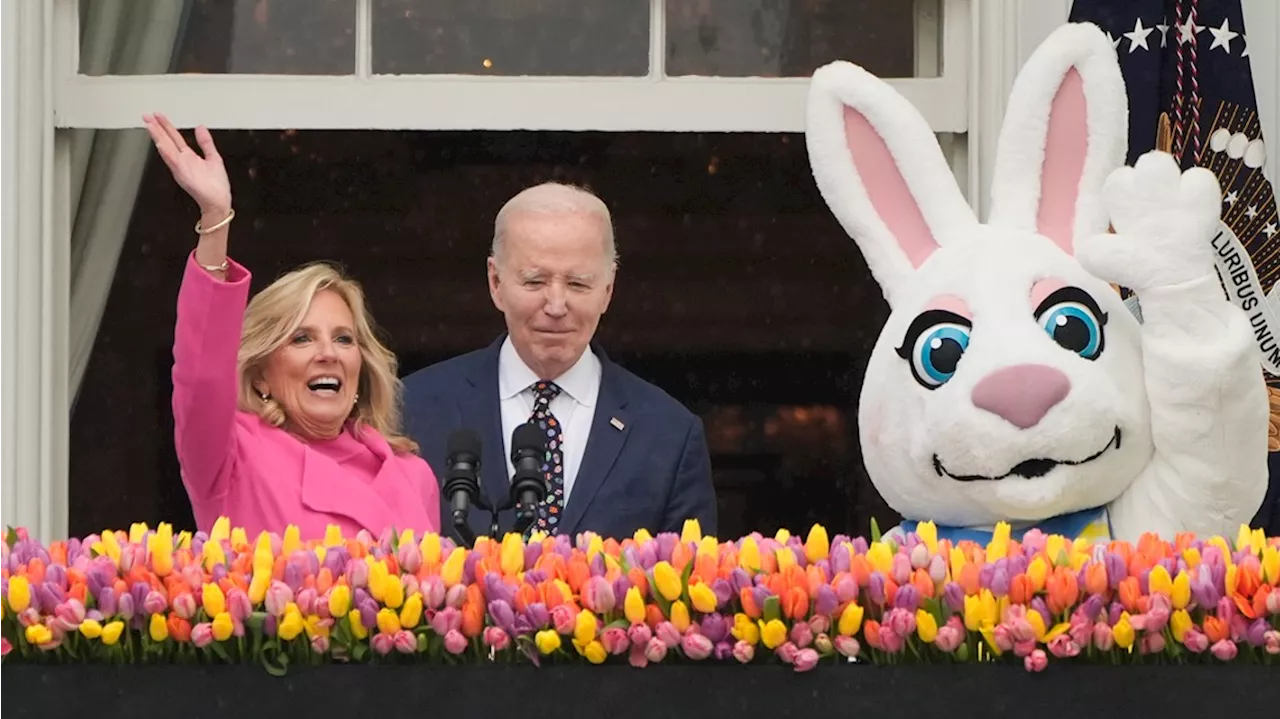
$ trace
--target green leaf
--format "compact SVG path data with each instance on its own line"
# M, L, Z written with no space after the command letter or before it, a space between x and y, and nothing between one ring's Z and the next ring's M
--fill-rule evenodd
M352 649L352 658L357 662L362 661L364 657L368 652L368 646L362 643L356 643Z
M255 633L262 633L267 615L265 612L252 612L246 619L245 623L248 629Z
M872 543L880 541L882 535L876 519L872 516L870 531Z
M694 565L692 558L686 565L681 575L682 593L682 599L687 608L692 609L692 603L689 594L689 582Z
M629 621L624 618L621 618L609 623L605 625L604 629L619 628L619 629L628 630L631 626Z
M15 529L11 526L6 526L5 543L12 548L18 540L18 536Z
M265 645L261 654L261 662L269 674L279 677L286 674L289 661L288 655L280 650L278 641L272 641Z
M215 641L209 645L215 654L226 663L232 663L229 655L227 652L225 647L222 642Z
M671 602L664 597L658 589L652 570L649 570L646 574L650 590L649 594L653 597L664 617L670 617Z
M781 619L782 616L779 597L775 595L767 598L764 603L764 607L762 608L764 621L767 622L777 619Z

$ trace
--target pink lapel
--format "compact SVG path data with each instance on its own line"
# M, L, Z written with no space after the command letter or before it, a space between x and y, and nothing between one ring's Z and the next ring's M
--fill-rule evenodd
M391 509L377 490L377 484L396 483L394 474L400 472L388 444L376 431L363 431L360 438L381 460L381 468L373 484L368 484L350 475L333 461L304 445L303 460L302 501L305 506L314 511L329 513L349 518L371 532L375 537L393 523Z

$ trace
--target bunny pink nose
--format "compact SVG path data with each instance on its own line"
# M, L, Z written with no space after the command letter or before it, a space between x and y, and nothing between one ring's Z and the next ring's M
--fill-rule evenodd
M995 414L1021 429L1025 429L1036 425L1050 409L1063 400L1070 392L1070 381L1062 372L1052 367L1036 364L1023 364L1006 367L991 373L978 382L971 394L971 401L977 407Z

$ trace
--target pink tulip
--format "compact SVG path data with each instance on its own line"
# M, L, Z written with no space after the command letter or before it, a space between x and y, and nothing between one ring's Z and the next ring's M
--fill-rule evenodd
M316 604L318 600L318 594L314 588L306 588L297 593L296 603L302 615L307 616L313 614L317 614L316 608Z
M152 590L147 593L143 603L143 609L148 614L160 614L166 611L168 607L168 603L165 595L155 590Z
M268 614L278 617L282 617L288 604L294 600L294 594L288 585L278 580L274 580L270 585L267 590L265 598L265 607Z
M311 638L310 643L311 648L314 653L320 655L327 653L330 647L330 639L327 635L317 634Z
M464 635L455 629L450 631L445 635L444 644L446 651L455 655L461 654L467 647L467 641Z
M384 656L390 654L394 647L394 640L393 635L382 632L378 633L371 638L371 644L374 651L379 654Z
M857 656L860 651L860 647L859 643L855 638L848 636L837 636L834 640L834 646L837 652L846 657L852 658Z
M646 645L642 644L632 644L628 657L630 665L636 668L643 668L647 666L649 662L646 652Z
M174 598L173 603L174 613L180 618L189 620L196 615L197 605L191 592L183 592Z
M904 638L890 627L881 626L880 639L881 649L890 653L896 653L902 651L905 642Z
M422 557L421 550L418 544L413 542L407 542L399 545L397 553L397 560L404 573L412 575L417 572L422 563Z
M248 618L252 612L252 605L246 593L237 587L234 587L228 591L226 598L228 610L234 621L243 622Z
M402 629L394 634L393 642L395 650L403 654L412 654L416 652L417 648L417 640L414 634L407 630ZM448 646L448 640L446 637L446 649Z
M803 672L811 670L818 664L819 658L819 654L812 647L799 650L794 661L794 670L797 672Z
M1238 648L1235 642L1229 639L1222 639L1212 645L1211 650L1212 654L1218 659L1222 661L1231 661L1237 656Z
M1266 652L1271 655L1275 655L1280 654L1280 631L1274 630L1268 630L1264 635L1264 644Z
M666 656L668 649L667 644L657 637L653 637L646 646L645 651L645 655L648 660L653 663L660 663Z
M930 559L927 547L922 543L915 545L910 552L910 563L912 568L917 569L925 568L928 564Z
M964 640L964 632L963 627L957 628L949 624L939 628L933 644L943 652L950 653L956 650Z
M1280 615L1280 591L1278 591L1274 589L1266 596L1265 607L1268 613L1272 615Z
M1162 652L1166 646L1166 641L1163 635L1159 633L1147 633L1142 638L1139 645L1139 650L1141 654L1156 654Z
M1198 628L1192 627L1184 634L1183 641L1184 646L1191 652L1197 654L1205 652L1209 646L1209 641L1207 636Z
M663 621L657 625L655 638L662 642L668 648L674 648L680 644L681 636L678 630L668 621Z
M616 607L616 600L611 583L602 577L593 576L586 581L581 590L581 597L584 607L597 615L606 615Z
M55 607L55 617L65 631L70 631L79 627L80 623L84 621L85 615L85 608L79 599L72 597Z
M197 624L192 628L191 635L191 639L194 645L199 648L204 648L211 644L214 639L211 623L207 622L202 622Z
M776 648L775 651L776 656L784 663L789 664L793 664L800 650L792 642L788 641Z
M600 637L600 641L607 652L612 655L620 655L627 652L630 647L630 642L627 632L619 627L612 627L605 630Z
M993 631L993 639L996 646L1003 652L1009 652L1013 647L1014 641L1011 629L1008 624L1003 623L996 626Z
M1077 656L1080 652L1080 647L1069 634L1064 634L1056 637L1048 643L1048 648L1050 653L1059 658L1068 658Z
M809 646L813 640L813 633L808 624L804 622L798 622L793 626L789 636L791 642L795 644L797 648L804 648Z
M499 627L491 626L485 628L483 635L485 645L497 651L502 651L508 648L510 644L510 637L505 630Z
M831 624L831 619L826 615L819 614L812 617L808 622L811 632L815 635L823 634L829 631Z
M577 613L568 605L562 604L555 607L551 612L551 619L557 633L564 635L569 635L573 634L576 626Z
M451 607L447 607L435 613L430 622L432 629L439 635L444 636L450 632L460 629L462 620L461 611Z
M910 561L906 555L901 553L894 555L891 569L890 576L897 585L901 586L905 584L909 581L912 569Z
M1024 661L1024 666L1028 672L1042 672L1047 666L1047 657L1044 651L1040 649L1036 649L1026 655Z
M467 591L467 587L460 583L448 589L445 594L445 605L452 608L461 609L466 601Z
M631 625L628 631L628 637L630 644L634 647L640 647L642 651L652 637L652 631L646 624L640 623L636 623Z
M733 647L733 655L736 660L743 664L750 663L754 657L754 646L743 640L738 640Z
M353 591L358 588L368 588L369 567L368 563L361 559L353 559L348 561L345 573L349 587Z
M691 632L684 635L681 642L681 646L685 655L689 658L698 661L706 659L711 653L714 648L714 646L710 639L703 635L698 633Z
M947 566L945 561L940 554L932 557L928 566L928 572L931 579L937 584L943 582L946 578Z
M1111 627L1102 620L1094 624L1093 637L1093 642L1095 647L1102 651L1109 651L1114 645L1114 638Z
M442 579L437 576L433 576L426 580L427 588L422 593L426 601L427 606L432 609L439 609L444 603L446 593L445 586Z
M0 638L0 657L7 656L12 650L12 646L7 638ZM0 546L8 547L0 542Z

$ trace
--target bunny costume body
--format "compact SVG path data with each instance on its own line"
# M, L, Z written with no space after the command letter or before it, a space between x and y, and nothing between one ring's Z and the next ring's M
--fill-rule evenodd
M1010 521L1016 538L1032 527L1073 537L1136 539L1144 532L1232 533L1255 513L1266 491L1268 399L1248 319L1223 296L1210 252L1222 202L1216 177L1201 167L1182 173L1170 155L1152 151L1125 168L1127 113L1125 89L1114 48L1093 24L1067 24L1055 31L1033 54L1014 84L997 149L990 219L981 224L964 199L928 125L911 104L885 83L855 65L839 61L818 69L811 81L806 136L813 174L827 204L863 254L892 311L871 355L860 398L859 428L866 469L880 493L906 520L896 531L910 531L917 521L935 520L941 538L985 540L997 522ZM1133 288L1141 300L1143 323L1138 322L1109 283Z

